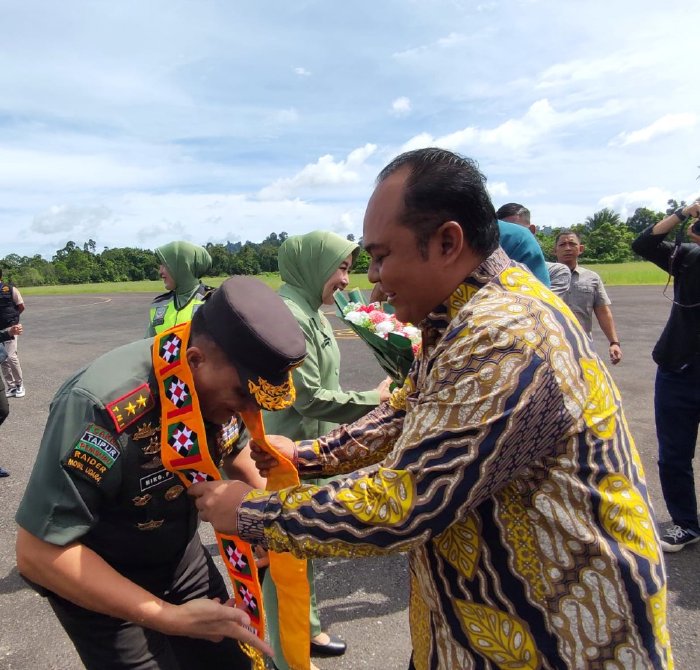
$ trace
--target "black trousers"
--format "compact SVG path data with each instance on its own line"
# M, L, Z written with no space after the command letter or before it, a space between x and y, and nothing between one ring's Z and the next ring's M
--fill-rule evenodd
M58 619L73 643L85 667L90 670L249 670L250 662L236 640L228 639L215 643L204 640L177 636L168 636L135 624L84 609L52 593L48 593L47 598ZM178 567L171 587L157 595L170 603L179 604L201 597L220 598L223 603L229 598L222 577L196 534Z
M673 522L695 533L700 533L693 467L700 420L700 355L681 371L665 371L659 368L657 372L654 397L656 425L659 448L659 473L664 499Z

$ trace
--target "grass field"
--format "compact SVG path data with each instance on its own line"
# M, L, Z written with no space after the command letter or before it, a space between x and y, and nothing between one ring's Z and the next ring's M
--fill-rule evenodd
M666 283L667 275L653 264L644 261L626 263L588 266L600 275L606 286L625 285L657 285ZM150 281L119 282L31 287L20 287L23 295L50 295L67 294L141 292L156 294L164 292L162 281ZM352 274L349 288L369 289L371 285L365 274ZM279 288L281 282L278 274L269 273L257 277L275 289ZM220 285L226 277L204 278L205 283L215 286Z

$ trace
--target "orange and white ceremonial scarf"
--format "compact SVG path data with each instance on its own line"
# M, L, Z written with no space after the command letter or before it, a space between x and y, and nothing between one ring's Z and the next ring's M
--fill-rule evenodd
M222 478L208 448L205 428L191 370L187 362L185 352L189 341L191 322L185 322L155 336L152 353L153 367L158 386L161 405L161 457L164 467L177 475L186 487L196 482L218 480ZM306 560L296 558L289 553L279 554L270 551L270 570L278 592L280 637L285 658L292 670L308 670L310 666L310 596L306 570ZM260 639L264 639L265 621L261 588L252 547L238 537L216 532L217 544L232 583L236 605L248 613L253 631ZM293 464L268 444L265 438L261 411L240 415L255 442L274 455L281 463L268 480L268 490L276 490L299 484L298 474ZM264 670L263 654L247 644L240 644L253 663L255 670Z

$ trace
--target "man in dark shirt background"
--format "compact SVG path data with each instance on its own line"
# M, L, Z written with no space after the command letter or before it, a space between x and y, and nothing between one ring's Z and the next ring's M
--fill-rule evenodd
M700 218L700 199L679 209L656 224L645 229L632 244L634 252L673 275L673 303L668 321L652 353L652 357L658 366L654 400L657 436L659 444L659 474L664 498L673 523L662 538L661 545L666 552L676 552L693 543L700 541L700 528L693 473L693 462L700 420L700 236L689 229L690 243L671 243L664 238L678 223L682 224L689 218Z

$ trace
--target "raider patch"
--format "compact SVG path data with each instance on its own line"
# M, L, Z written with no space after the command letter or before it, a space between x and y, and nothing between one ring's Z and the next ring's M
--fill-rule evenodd
M90 482L99 485L105 475L112 467L121 454L119 449L112 435L102 427L90 423L85 429L82 435L63 460L62 464L65 469L78 474Z
M117 429L120 433L148 412L155 407L155 402L148 383L144 383L120 398L106 405L105 408L112 419Z

